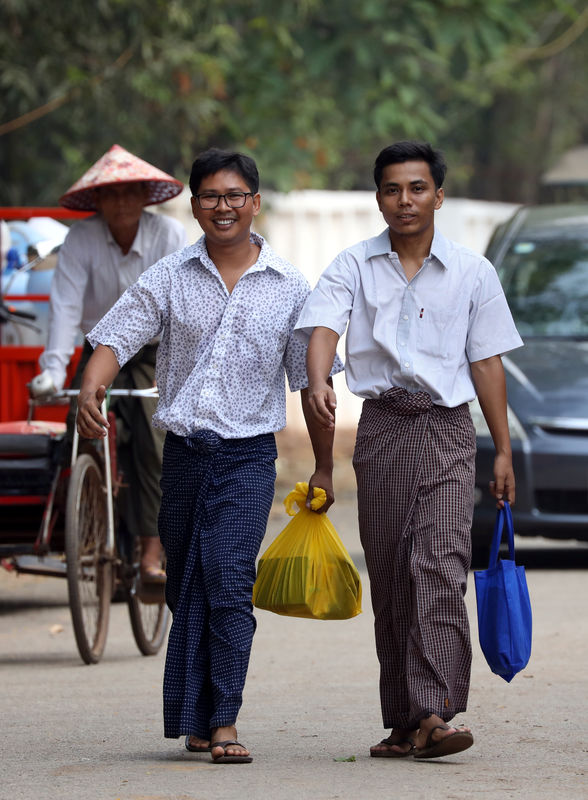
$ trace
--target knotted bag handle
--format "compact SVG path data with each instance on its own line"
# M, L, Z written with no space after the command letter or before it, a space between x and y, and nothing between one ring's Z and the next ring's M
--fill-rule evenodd
M498 509L496 517L490 554L489 565L489 569L497 565L499 549L502 539L504 523L506 520L506 529L508 537L509 559L515 561L514 530L512 515L508 501L504 501L504 507Z

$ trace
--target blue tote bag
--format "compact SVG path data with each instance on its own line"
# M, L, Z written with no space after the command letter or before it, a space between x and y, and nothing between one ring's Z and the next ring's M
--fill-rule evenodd
M498 510L494 530L488 570L474 572L480 646L492 671L508 682L527 665L531 654L532 634L532 614L524 567L515 564L514 529L509 503L505 501L504 508ZM498 554L504 526L508 537L509 559L499 559Z

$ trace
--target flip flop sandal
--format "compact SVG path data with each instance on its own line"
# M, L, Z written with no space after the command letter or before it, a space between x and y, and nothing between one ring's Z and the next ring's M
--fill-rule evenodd
M219 747L223 749L223 756L212 757L213 763L251 763L253 759L251 756L237 755L226 755L226 750L231 746L245 747L236 740L225 740L227 741L211 742L210 747L210 751L214 748Z
M392 737L389 737L382 740L379 744L390 747L393 745L400 746L404 744L409 744L410 748L405 751L396 751L391 749L381 750L374 750L370 748L370 757L389 758L405 758L411 756L413 756L416 748L413 741L408 737L394 741L391 741Z
M210 752L210 745L204 746L206 745L199 745L195 746L190 743L191 734L188 734L185 739L185 747L189 752L193 752L202 753Z
M424 747L415 749L414 756L415 759L422 759L435 758L454 754L465 750L472 746L474 742L472 733L459 729L437 741L433 739L433 732L438 729L443 730L448 730L449 726L436 726L430 732L428 736Z

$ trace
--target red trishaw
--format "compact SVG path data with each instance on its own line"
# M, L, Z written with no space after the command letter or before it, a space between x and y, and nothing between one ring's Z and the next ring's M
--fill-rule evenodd
M99 662L106 642L111 601L115 594L127 601L134 638L143 655L153 655L159 651L166 633L169 612L159 590L141 586L139 569L140 549L138 541L132 541L117 517L117 495L124 478L117 470L115 425L111 425L108 437L98 443L78 440L75 433L70 464L64 467L65 421L72 391L66 390L41 403L30 398L27 385L38 372L38 359L43 346L4 344L1 332L6 323L36 327L33 313L14 307L10 303L48 303L48 295L4 294L0 284L0 556L2 567L16 572L66 578L73 626L80 656L87 664ZM88 214L61 208L0 208L0 220L26 220L39 216L60 219L80 218ZM137 396L153 395L157 390L113 390L113 393ZM68 370L68 385L79 360L81 348L77 348Z

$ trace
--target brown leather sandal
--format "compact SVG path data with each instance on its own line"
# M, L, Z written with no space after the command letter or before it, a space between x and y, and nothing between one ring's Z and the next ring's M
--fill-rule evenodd
M414 741L408 737L396 739L392 735L380 741L379 745L385 745L390 749L376 750L370 747L370 757L391 758L403 758L415 755L414 754L415 748ZM391 749L393 745L400 747L405 744L409 744L410 746L408 750L404 750L398 751Z
M416 749L414 753L415 759L422 759L435 758L454 754L465 750L472 746L474 742L473 733L458 728L452 733L445 736L439 740L433 740L433 734L436 729L445 730L449 730L451 726L444 726L440 725L434 727L429 733L424 747Z

